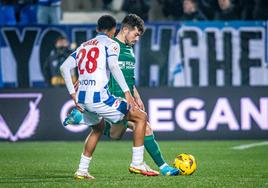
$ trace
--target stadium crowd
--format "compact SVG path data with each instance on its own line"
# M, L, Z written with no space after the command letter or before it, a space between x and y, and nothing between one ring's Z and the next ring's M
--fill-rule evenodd
M138 15L146 21L173 21L190 20L194 21L203 20L268 20L268 0L121 0L116 2L116 6L120 5L119 11L130 13L134 13ZM109 11L113 12L118 11L118 7L113 6L114 0L104 0L100 1L92 0L76 0L78 1L60 0L0 0L0 25L31 24L59 24L62 17L62 11L74 11L78 12L97 11ZM76 6L72 5L75 1Z

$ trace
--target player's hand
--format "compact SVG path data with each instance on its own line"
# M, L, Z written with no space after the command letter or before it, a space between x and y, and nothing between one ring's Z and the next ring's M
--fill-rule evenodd
M145 107L142 100L140 99L142 98L135 98L135 101L140 109L144 111L145 111Z
M71 94L71 96L74 102L76 107L80 112L84 112L84 108L79 105L76 101L76 93L72 93L74 94Z
M127 102L130 106L131 107L136 107L134 106L138 107L138 106L133 97L129 91L125 92L125 98Z

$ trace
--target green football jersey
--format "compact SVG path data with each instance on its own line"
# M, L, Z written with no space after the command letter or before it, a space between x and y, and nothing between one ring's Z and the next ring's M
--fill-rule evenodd
M116 38L113 39L120 45L120 52L118 61L119 63L120 69L121 69L126 81L132 95L133 95L133 89L135 82L134 70L135 68L135 58L133 50L133 48L121 42ZM112 95L114 95L118 97L125 97L124 93L116 81L111 74L111 77L109 83L109 91L110 91Z

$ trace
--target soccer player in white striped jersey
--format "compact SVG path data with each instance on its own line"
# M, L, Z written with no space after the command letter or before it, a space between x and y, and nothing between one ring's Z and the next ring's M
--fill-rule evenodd
M67 88L78 109L84 112L84 120L87 125L92 126L93 132L103 131L104 121L105 120L115 123L124 120L129 121L133 121L135 125L133 140L132 159L130 166L140 172L141 174L150 176L151 175L143 161L144 147L144 139L146 126L147 116L145 112L139 109L132 96L127 85L124 77L118 64L118 57L120 49L119 45L110 38L114 36L116 28L116 22L114 18L108 15L106 15L99 18L97 26L98 35L94 38L84 43L72 54L67 58L60 68L63 77ZM79 168L75 174L75 178L80 179L93 179L95 178L88 173L88 168L96 145L99 140L92 137L87 138L92 139L86 143L94 145L91 151L85 149L81 156ZM108 89L108 85L110 71L124 92L126 100L110 95ZM79 81L79 85L77 93L74 88L71 77L71 70L76 67L78 67Z

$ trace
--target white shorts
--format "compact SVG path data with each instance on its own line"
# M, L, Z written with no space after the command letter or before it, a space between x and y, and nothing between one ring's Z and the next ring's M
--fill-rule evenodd
M107 121L112 123L116 123L122 120L128 112L129 108L127 103L124 98L116 97L110 95L108 99L106 101L102 101L97 103L92 103L80 104L85 110L83 114L84 123L87 125L92 126L98 124L102 119L103 118Z

